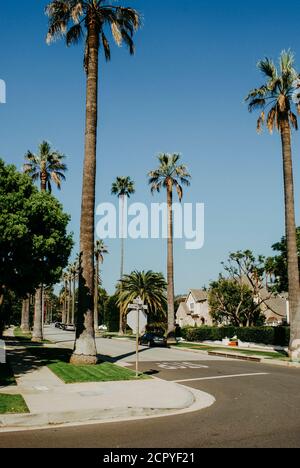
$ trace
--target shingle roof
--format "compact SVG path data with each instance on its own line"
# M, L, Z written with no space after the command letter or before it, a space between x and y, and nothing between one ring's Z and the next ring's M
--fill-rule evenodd
M193 289L190 291L193 296L196 302L200 302L205 301L208 299L208 295L207 291L204 291L200 289Z

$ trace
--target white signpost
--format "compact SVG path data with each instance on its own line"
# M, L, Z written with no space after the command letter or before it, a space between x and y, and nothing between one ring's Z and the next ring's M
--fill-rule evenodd
M141 298L139 296L134 302L133 304L129 304L128 309L132 311L127 315L127 323L136 335L136 377L138 377L139 371L139 337L141 332L145 330L147 323L147 316L145 311L147 311L149 306L145 306Z

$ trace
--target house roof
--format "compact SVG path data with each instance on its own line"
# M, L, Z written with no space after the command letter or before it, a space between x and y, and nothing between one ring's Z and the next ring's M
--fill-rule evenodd
M273 314L272 313L277 315L281 317L286 317L286 301L284 298L278 297L271 297L271 298L265 301L265 304L268 308L268 310L263 313L269 312L271 316Z
M207 291L204 291L200 289L191 289L190 292L197 303L198 302L202 302L207 300L208 299L208 295Z

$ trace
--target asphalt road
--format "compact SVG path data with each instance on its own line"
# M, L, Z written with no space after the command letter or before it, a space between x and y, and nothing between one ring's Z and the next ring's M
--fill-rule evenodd
M141 365L141 369L163 379L172 381L210 393L216 398L216 403L208 409L184 415L118 423L112 423L44 430L0 434L0 448L14 448L18 447L31 448L43 447L52 448L60 447L81 448L190 448L231 447L235 448L258 447L274 448L278 447L300 447L300 370L240 361L206 359L202 356L191 360L186 358L191 354L183 352L181 359L168 359L173 350L166 350L164 361L164 350L159 350L160 359L152 361L145 360ZM127 349L124 343L124 356Z

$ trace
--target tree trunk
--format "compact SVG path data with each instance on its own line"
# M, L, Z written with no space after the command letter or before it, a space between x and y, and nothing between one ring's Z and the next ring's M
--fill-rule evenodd
M35 302L34 321L34 325L32 337L32 341L35 342L41 342L43 339L43 328L42 324L43 322L42 313L43 315L42 306L42 289L38 288L35 295Z
M68 285L68 301L67 318L67 324L69 325L71 322L71 311L72 303L71 305L72 299L72 285L71 280L69 280Z
M25 333L31 332L30 331L30 302L29 298L27 298L23 300L22 305L22 309L21 326L21 330Z
M290 351L290 357L294 360L300 359L300 297L299 274L298 257L296 231L294 195L293 168L292 161L291 138L291 131L287 114L281 126L282 151L283 157L284 189L285 197L285 219L286 227L287 249L288 273L289 299L290 307L291 329L291 335L289 353Z
M94 304L94 325L95 333L98 334L99 334L99 322L98 318L99 314L98 307L99 284L99 260L97 256L96 261L95 281L95 285Z
M173 197L172 186L168 186L167 189L168 220L168 243L167 266L167 277L168 287L167 292L168 314L168 336L172 335L175 330L175 321L174 298L174 268L173 245L173 210L172 212Z
M63 308L62 323L65 324L67 323L67 283L68 282L64 281L64 297Z
M40 177L41 181L41 190L42 192L47 190L47 173L42 172Z
M72 325L75 325L75 308L76 290L76 274L74 274L73 277L73 285L72 302Z
M79 281L78 312L75 347L71 360L73 364L97 364L97 352L95 340L94 325L94 264L95 198L96 166L97 122L98 90L98 67L99 39L98 30L95 17L91 16L88 20L88 52L87 75L86 110L85 151L83 177L83 182L81 216L80 245L80 268Z
M119 198L121 198L122 206L121 227L121 261L120 278L122 281L124 274L124 255L125 251L124 244L124 214L125 196L123 195ZM120 306L119 313L119 335L124 335L125 331L124 322L124 318L123 313L122 306Z

